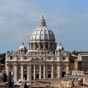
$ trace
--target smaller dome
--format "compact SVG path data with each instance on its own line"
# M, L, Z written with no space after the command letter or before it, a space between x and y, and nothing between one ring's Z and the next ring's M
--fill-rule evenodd
M24 43L23 43L19 46L19 50L26 50L26 46L25 48Z
M59 51L65 50L64 49L63 47L60 42L59 46L57 46L56 50Z

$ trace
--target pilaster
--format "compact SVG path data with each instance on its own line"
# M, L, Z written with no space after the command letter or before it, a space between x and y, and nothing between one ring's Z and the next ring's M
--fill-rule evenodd
M41 79L41 64L39 67L39 79Z

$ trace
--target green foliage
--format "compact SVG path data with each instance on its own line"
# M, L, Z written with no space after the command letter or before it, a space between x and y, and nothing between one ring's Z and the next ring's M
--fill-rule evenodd
M71 52L76 55L78 55L78 51L73 50L75 51Z
M4 58L5 57L5 53L1 53L3 54L0 54L0 58Z

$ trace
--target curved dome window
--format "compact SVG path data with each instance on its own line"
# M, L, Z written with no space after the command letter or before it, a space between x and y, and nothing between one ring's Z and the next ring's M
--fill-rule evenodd
M41 43L41 49L43 49L43 45Z

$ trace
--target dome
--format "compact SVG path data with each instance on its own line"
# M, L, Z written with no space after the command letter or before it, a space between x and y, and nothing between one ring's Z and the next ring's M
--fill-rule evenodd
M64 50L63 46L62 46L60 42L59 47L58 45L56 50L59 51Z
M24 43L23 43L19 46L19 50L26 50L26 46L25 48Z
M46 24L46 22L43 16L42 19L40 22L40 23L39 27L36 28L34 32L33 32L31 37L31 41L45 41L46 40L51 41L55 41L55 37L53 32L50 30L48 28Z

